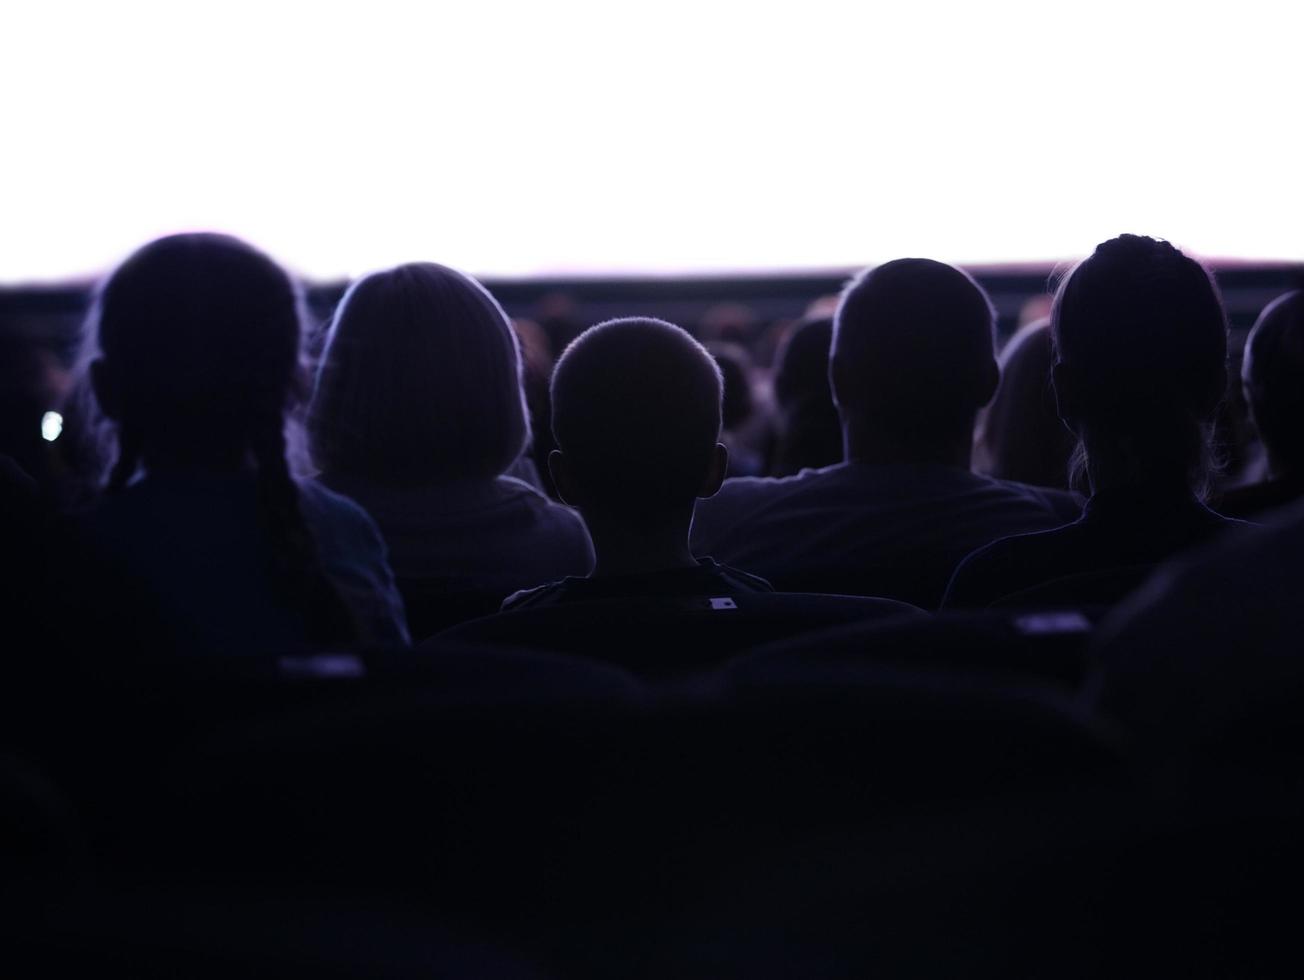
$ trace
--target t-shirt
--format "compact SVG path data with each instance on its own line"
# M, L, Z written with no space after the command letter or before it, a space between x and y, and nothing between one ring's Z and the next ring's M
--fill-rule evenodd
M966 558L956 570L943 604L947 608L981 608L1020 592L1064 578L1111 571L1121 572L1118 587L1105 604L1116 602L1140 582L1145 570L1180 552L1210 540L1228 530L1250 526L1214 513L1186 491L1160 494L1145 488L1108 490L1092 496L1079 520L1056 530L1010 537L995 542Z
M516 593L503 602L502 611L510 611L591 600L628 598L683 597L727 597L741 594L773 591L771 584L761 578L718 563L710 558L701 558L695 567L675 568L645 573L583 578L571 577L537 588Z
M1077 517L1081 502L1072 494L993 479L956 467L932 464L867 464L846 462L781 478L746 478L729 480L715 497L699 502L691 538L694 550L760 574L783 590L885 596L928 608L936 608L955 565L973 550L1007 535L1057 527Z
M179 650L198 653L247 654L303 652L311 649L304 610L289 608L278 598L271 571L271 543L261 514L256 474L251 473L153 474L101 500L85 520L90 537L106 561L133 580L140 593L152 597L163 620L160 633ZM384 542L371 519L358 505L314 482L300 482L300 508L314 536L324 572L352 612L366 643L408 643L403 606L386 559Z
M473 589L496 594L494 604L516 591L570 575L586 575L593 568L593 552L588 533L579 515L570 508L556 503L522 480L507 475L488 480L462 481L413 487L387 487L354 477L326 475L324 481L362 506L376 523L389 548L390 563L399 582L445 583L450 591Z

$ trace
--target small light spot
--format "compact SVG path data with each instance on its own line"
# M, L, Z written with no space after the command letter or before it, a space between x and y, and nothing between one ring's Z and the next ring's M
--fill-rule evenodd
M49 411L44 414L41 421L41 433L43 438L48 442L52 442L59 438L63 428L63 417L57 412Z

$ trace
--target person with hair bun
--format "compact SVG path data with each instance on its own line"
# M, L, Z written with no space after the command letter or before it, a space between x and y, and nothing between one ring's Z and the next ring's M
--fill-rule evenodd
M402 608L375 524L355 504L313 483L295 481L287 464L286 417L300 383L301 293L282 267L246 243L224 235L197 233L164 237L137 250L102 283L88 323L90 381L100 410L116 437L117 455L105 492L87 521L93 539L109 560L156 601L163 619L162 642L184 652L224 654L288 653L407 641Z
M433 263L412 263L365 276L350 286L337 308L323 352L308 418L310 448L323 482L360 503L377 522L388 546L414 635L425 636L457 621L495 611L507 595L563 576L588 574L593 564L592 546L580 517L513 473L530 439L518 339L502 308L481 284L459 271Z
M1054 358L1052 376L1059 416L1078 439L1077 464L1084 468L1092 494L1080 519L1060 529L1005 538L978 551L958 565L943 605L980 607L1062 581L1061 599L1073 599L1073 580L1100 576L1090 587L1090 604L1108 604L1125 596L1150 567L1241 524L1211 511L1203 502L1212 477L1212 420L1227 385L1228 327L1222 300L1209 271L1169 243L1135 235L1124 235L1103 243L1068 273L1056 292L1051 315Z

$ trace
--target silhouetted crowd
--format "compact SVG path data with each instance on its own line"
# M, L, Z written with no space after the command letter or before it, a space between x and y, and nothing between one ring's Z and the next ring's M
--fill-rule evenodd
M1092 923L1111 936L1156 895L1167 905L1195 862L1213 865L1181 928L1247 908L1233 882L1262 897L1270 873L1230 858L1229 838L1271 840L1276 870L1299 867L1290 833L1252 821L1300 816L1287 747L1304 689L1304 290L1270 301L1246 339L1240 377L1229 377L1229 319L1206 266L1164 241L1127 234L1103 243L1060 277L1047 316L1027 323L998 351L994 304L970 274L932 259L904 258L864 270L830 304L782 331L767 371L726 327L700 339L661 318L607 319L553 349L555 330L511 318L476 279L443 265L412 262L350 284L310 361L302 288L269 256L230 236L185 233L142 246L98 285L55 439L40 430L51 403L38 351L6 347L0 513L9 678L0 784L15 813L2 853L43 889L172 864L217 894L217 868L249 865L263 895L266 866L303 849L281 880L303 885L326 854L367 853L424 838L416 814L472 813L429 846L478 853L422 880L455 882L438 902L439 956L471 975L532 975L537 963L494 959L527 950L562 975L843 975L886 962L888 974L1016 973L1089 937L1095 951L1050 975L1094 975L1109 968ZM636 915L672 937L668 950L596 909L592 876L559 924L538 927L503 897L550 860L586 869L631 860L633 838L727 820L682 853L659 836L645 859L715 869L683 893L642 865L604 892L620 903L631 892L690 910ZM1195 941L1179 962L1242 966L1262 976L1261 907L1227 939ZM1029 843L1058 819L1073 835L1015 902L1010 868L1040 867ZM893 939L870 939L838 918L843 899L898 916ZM60 954L82 969L123 953L114 940L82 928ZM950 916L885 880L920 873L966 910ZM836 845L886 812L932 814L869 844ZM186 974L209 947L199 938L159 959L153 932L130 947ZM558 940L578 915L638 959ZM816 912L741 911L751 890L771 903L805 889ZM1252 438L1263 456L1253 478L1233 487L1223 471ZM840 869L821 876L784 843L816 840ZM488 947L468 947L450 921L463 900ZM891 862L941 848L942 879ZM1041 802L993 821L972 807L1031 796ZM435 744L466 747L467 761L411 762ZM960 846L938 820L961 812L974 837ZM276 941L221 962L267 964ZM320 921L313 939L335 967L341 958ZM1244 416L1242 446L1227 439L1230 404ZM405 859L385 850L387 895ZM772 930L794 921L810 929L780 942ZM43 925L28 951L59 946ZM674 753L713 760L701 773ZM504 823L529 810L530 832Z

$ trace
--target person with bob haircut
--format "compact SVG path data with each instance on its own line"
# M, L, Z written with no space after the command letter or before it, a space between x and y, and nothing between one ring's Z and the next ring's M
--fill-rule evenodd
M991 398L1000 378L994 352L995 313L983 289L965 272L934 260L907 257L867 270L848 284L835 311L828 376L841 427L845 461L782 478L743 478L727 481L719 495L700 506L693 541L698 550L760 573L782 590L891 597L931 609L940 600L954 565L976 548L1009 534L1055 527L1077 515L1074 497L980 476L970 471L975 415Z
M557 364L551 386L553 429L558 447L548 459L560 495L579 510L588 528L596 551L596 566L590 578L572 577L509 597L504 611L592 599L674 596L726 596L772 590L766 581L704 558L696 559L688 544L697 499L711 496L719 489L728 466L728 450L720 443L723 387L720 371L710 354L684 330L668 322L647 318L609 320L589 329L567 347Z
M1074 579L1081 579L1081 599L1095 605L1115 603L1139 583L1148 569L1177 553L1241 525L1210 510L1202 501L1210 484L1212 420L1227 385L1228 327L1222 300L1209 271L1169 243L1142 236L1124 235L1101 244L1066 275L1055 295L1051 316L1055 358L1052 375L1059 415L1079 440L1079 455L1092 493L1079 520L1056 530L1006 538L975 553L957 567L945 606L983 606L1067 579L1061 601L1074 599Z
M517 337L501 307L481 284L459 271L433 263L414 263L367 275L351 285L339 305L328 332L308 416L310 448L324 483L358 502L374 517L389 547L392 566L406 597L413 634L425 635L457 620L491 612L511 593L566 575L586 575L592 566L592 549L580 516L508 472L526 449L530 434L521 381L522 363Z
M1221 512L1236 517L1255 517L1304 497L1304 290L1295 290L1277 298L1263 310L1247 338L1242 366L1242 385L1251 415L1267 454L1269 480L1227 492L1220 504Z
M275 262L249 245L225 235L198 233L161 238L137 250L101 284L88 322L89 374L96 401L116 438L117 455L105 492L86 521L98 550L155 601L166 623L163 636L177 651L222 654L284 653L407 641L403 610L376 526L356 504L314 483L292 479L287 459L286 415L301 384L302 299L297 285Z

